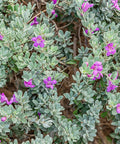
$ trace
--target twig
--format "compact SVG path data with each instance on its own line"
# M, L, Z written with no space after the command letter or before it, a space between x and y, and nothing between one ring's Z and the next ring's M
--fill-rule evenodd
M80 48L81 48L82 44L81 43L81 39L80 35L81 29L82 27L80 22L80 25L78 31L78 35Z
M30 19L27 23L28 25L32 20L33 22L34 18L39 16L42 12L46 12L46 9L44 10L41 12L40 12Z
M27 7L27 3L23 0L22 1Z
M55 26L57 33L59 29L57 26L57 25L54 20L51 20L51 21Z
M73 56L75 57L76 56L77 46L77 38L78 37L74 36L73 41L74 41L73 48ZM75 66L74 68L74 74L75 74L77 69L76 68Z
M73 56L75 57L76 56L76 52L77 48L76 49L77 45L77 38L78 37L74 36L73 41L74 41L73 48Z
M73 21L75 18L73 18L71 22L64 26L58 28L61 29L62 29L69 26Z

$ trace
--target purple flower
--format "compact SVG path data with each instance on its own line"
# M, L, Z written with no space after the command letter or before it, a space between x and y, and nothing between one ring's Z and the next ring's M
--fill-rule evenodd
M55 10L52 10L51 14L52 12L53 16L55 14Z
M39 119L41 115L41 114L39 111L38 113Z
M24 82L25 87L35 88L34 87L36 86L32 84L32 78L31 80L27 81L29 82L25 81Z
M113 47L113 43L110 43L108 44L107 45L105 48L107 52L106 56L107 55L108 56L112 54L113 56L116 52L115 47L117 46Z
M3 37L0 33L0 40L4 40L3 39L4 35Z
M44 43L45 39L44 41L40 35L36 37L31 38L33 39L31 40L35 42L34 45L36 47L40 46L42 49L44 47Z
M97 31L101 30L97 27L92 33L92 34L96 31Z
M9 105L13 103L13 102L18 103L18 101L17 101L14 93L13 96L10 100Z
M3 121L6 121L7 117L3 117L2 116L1 121L5 122Z
M93 73L94 77L92 80L101 79L99 78L103 77L103 74L101 72L103 69L102 62L96 61L91 67L90 69L93 69Z
M13 97L10 99L10 103L4 93L1 94L1 100L0 98L1 103L5 102L9 105L13 103L14 102L18 103L18 101L16 99L15 95L13 93Z
M1 98L1 100L0 98L1 103L6 102L8 105L9 103L9 102L7 98L3 92L1 95L0 93Z
M34 25L35 25L39 24L37 20L37 17L35 17L33 23L32 21L31 26Z
M117 86L112 84L112 83L109 79L109 83L107 88L107 92L111 92L109 91L116 89L114 88L119 87Z
M111 3L112 1L113 5L112 7L117 8L115 9L120 10L120 8L118 4L118 0L112 0Z
M43 80L43 81L46 85L47 88L49 88L53 89L54 87L52 86L58 82L55 80L51 80L51 77L47 77L49 78Z
M55 10L51 10L53 11L51 12L54 16L55 14L55 17L59 17L58 16L55 12Z
M89 2L84 2L81 7L84 13L85 12L89 9L89 8L94 6L94 4L89 4Z
M109 91L116 89L114 88L119 87L117 86L112 84L112 83L109 79L108 83L107 92L111 92ZM115 79L114 79L115 81L118 77L118 73L117 71L117 75ZM109 78L112 74L110 74L112 73L108 74ZM112 77L111 79L113 79Z
M96 28L93 32L91 32L93 34L95 31L99 31L99 28ZM88 34L88 29L85 30L85 33ZM90 30L91 31L91 30Z
M118 103L116 108L116 112L119 113L120 113L120 103Z
M57 0L52 0L54 5L55 4L57 3Z

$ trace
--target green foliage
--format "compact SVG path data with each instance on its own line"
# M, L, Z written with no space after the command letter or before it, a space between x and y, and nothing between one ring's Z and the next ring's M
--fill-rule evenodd
M113 120L112 125L116 126L115 132L111 135L115 140L117 144L119 144L120 134L120 117L116 110L116 105L120 103L119 92L119 88L106 93L106 89L110 80L113 84L119 86L120 80L116 78L120 70L120 35L119 12L116 8L112 7L113 5L110 0L107 1L103 0L88 0L89 2L94 4L94 6L90 8L84 13L81 7L84 1L85 0L63 0L65 1L58 0L55 6L52 1L50 2L43 2L46 7L46 12L41 12L37 18L38 25L31 26L31 20L35 6L28 3L27 6L18 4L16 0L0 0L0 35L4 36L2 41L0 39L0 86L2 88L11 82L11 75L16 78L19 75L18 84L16 84L17 92L14 93L18 102L8 106L5 102L0 104L0 117L7 117L6 121L0 121L0 139L3 144L9 143L12 144L18 144L18 141L25 140L22 144L50 144L54 143L58 144L62 143L77 144L86 144L90 141L93 142L97 132L96 125L100 122L99 117L101 112L102 117L109 116ZM61 83L67 74L63 72L62 68L66 68L67 64L74 64L79 66L79 69L73 77L74 82L71 85L70 92L64 93L60 96L58 94L57 87L59 89ZM73 58L73 48L72 36L74 29L74 27L79 21L82 26L83 33L88 40L90 45L86 47L82 46L78 49L78 53ZM73 114L73 119L66 118L63 114L65 109L61 104L63 97L67 98L70 102L69 105L74 110ZM102 73L103 75L99 79L93 80L94 76L92 66L97 61L101 62L103 67ZM45 46L42 49L40 46L36 47L33 44L32 38L37 36L39 35L43 38ZM45 84L43 80L49 77L50 77L58 82L54 87L54 89L46 88ZM109 43L113 43L117 52L113 55L107 56L105 48ZM24 81L28 81L32 79L35 88L25 88ZM30 132L33 132L34 137L31 141L26 140ZM58 16L57 18L53 15L51 13L54 8ZM61 26L65 23L69 23L69 25ZM84 33L87 28L88 30L88 34ZM99 32L94 30L99 27ZM79 35L75 31L74 36ZM12 141L10 138L12 137L16 138ZM58 22L62 23L57 27ZM42 115L38 116L38 111ZM77 42L75 46L79 46ZM111 72L111 76L107 75Z

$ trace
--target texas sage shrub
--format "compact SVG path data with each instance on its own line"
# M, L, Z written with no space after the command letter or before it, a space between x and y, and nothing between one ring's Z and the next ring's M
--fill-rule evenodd
M120 112L119 87L119 59L120 37L119 30L120 32L119 17L119 2L114 0L103 1L99 0L63 0L65 1L55 0L48 2L42 1L46 6L46 13L42 12L38 17L33 17L33 13L35 5L32 6L29 2L27 6L17 4L17 1L11 0L2 0L0 3L0 19L1 17L0 27L0 87L4 87L10 80L11 75L22 73L21 80L18 82L17 87L18 91L15 92L9 101L5 94L1 92L0 107L0 139L3 144L9 143L12 144L18 144L18 141L24 140L29 136L31 131L34 131L34 138L31 138L31 141L25 141L21 144L46 143L46 144L59 143L65 143L74 144L72 143L86 144L90 141L93 141L97 131L96 125L99 125L100 113L106 111L108 116L112 118L112 125L116 126L115 132L111 135L119 144L120 134L119 114ZM85 47L81 46L78 51L78 55L73 58L73 51L70 47L73 45L71 31L67 31L59 30L54 20L57 18L59 22L61 20L67 22L74 19L79 19L83 26L83 30L84 34L89 40L90 47ZM62 70L60 66L61 63L65 65L71 60L79 62L79 69L73 77L74 81L71 85L70 92L62 95L58 97L57 89L60 85L60 82L67 76ZM60 102L62 99L64 95L75 108L74 114L75 118L71 120L62 115L63 107ZM60 61L64 58L64 62ZM71 17L72 14L75 17Z

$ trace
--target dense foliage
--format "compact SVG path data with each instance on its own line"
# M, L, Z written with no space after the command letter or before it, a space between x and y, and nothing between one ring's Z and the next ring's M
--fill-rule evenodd
M96 126L98 126L100 122L100 116L104 115L112 120L112 125L116 127L114 133L111 134L117 144L120 144L120 94L119 90L120 56L120 8L119 6L120 2L113 0L63 0L52 0L48 2L42 1L47 8L33 17L33 12L36 6L29 3L27 5L19 4L17 0L0 0L0 83L0 87L2 88L11 82L11 77L18 77L15 84L16 90L9 101L6 94L1 93L0 106L0 139L3 144L17 144L23 140L22 144L51 144L53 143L58 144L62 143L77 144L86 144L90 141L93 142L97 132ZM74 81L71 85L70 92L61 93L59 96L57 88L62 87L62 80L69 75L64 70L69 64L79 67L73 76ZM72 34L75 29L76 22L78 22L82 27L85 39L88 39L89 44L81 45L80 38L77 43L78 51L75 55L75 49L71 49L75 46L75 42L72 38ZM67 98L70 102L69 104L74 106L75 109L73 113L74 117L73 119L69 119L62 114L64 107L60 104L63 97ZM68 27L68 29L63 31L62 28L56 25L60 22L67 23L64 27ZM74 26L71 24L74 20ZM29 133L33 131L33 135ZM28 135L30 140L28 141Z

